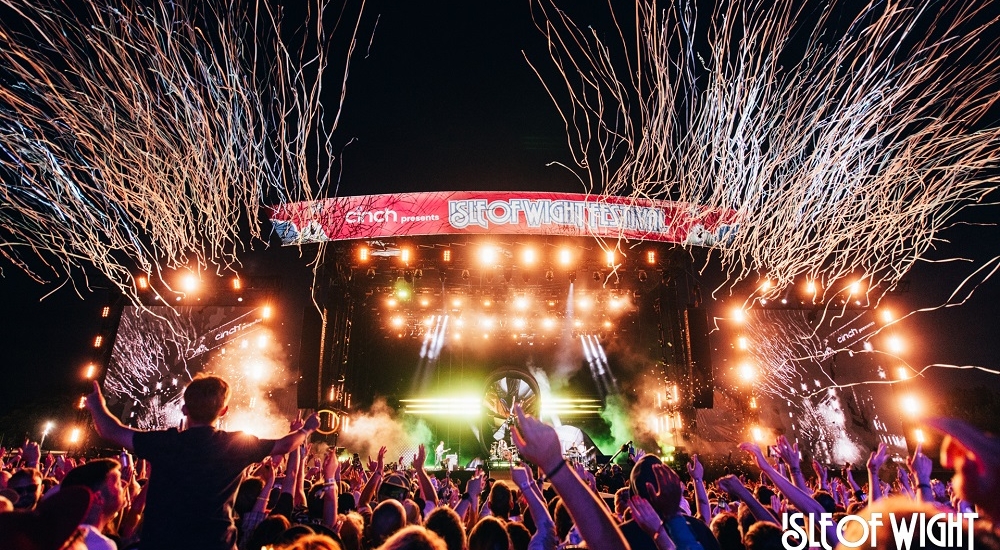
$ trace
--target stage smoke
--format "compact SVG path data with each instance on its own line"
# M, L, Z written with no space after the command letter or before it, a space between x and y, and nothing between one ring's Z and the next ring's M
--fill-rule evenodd
M351 416L349 428L341 431L338 443L352 453L357 452L364 458L370 456L374 460L380 447L384 445L387 449L385 463L395 462L401 455L409 463L419 444L424 444L433 452L433 433L423 420L408 417L398 418L395 413L386 403L384 399L378 399L369 410Z

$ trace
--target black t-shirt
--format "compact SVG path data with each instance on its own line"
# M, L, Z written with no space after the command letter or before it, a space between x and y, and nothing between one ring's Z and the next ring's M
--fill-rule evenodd
M634 520L630 520L620 525L623 534L632 550L656 550L656 545L652 538L645 533ZM692 516L684 516L685 519L692 532L701 544L704 550L721 550L719 543L707 525L700 520Z
M140 547L144 550L153 549L231 550L236 548L237 535L232 516L232 509L242 472L248 465L263 460L274 446L275 440L265 440L240 432L223 432L210 427L195 427L181 432L175 429L134 433L133 444L136 455L149 461L151 469Z

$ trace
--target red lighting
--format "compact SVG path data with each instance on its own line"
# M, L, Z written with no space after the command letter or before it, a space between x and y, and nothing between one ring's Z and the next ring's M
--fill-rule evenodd
M360 262L367 262L369 259L369 249L366 247L361 247L358 251L358 257Z
M650 250L646 252L646 260L648 264L655 264L656 262L656 252L652 250Z

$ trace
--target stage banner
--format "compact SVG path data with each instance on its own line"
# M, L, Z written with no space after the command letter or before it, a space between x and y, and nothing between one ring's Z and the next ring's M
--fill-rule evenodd
M285 204L271 209L271 221L285 246L315 242L427 235L493 234L587 236L670 242L702 246L710 246L724 243L736 229L734 211L717 210L678 202L583 194L532 192L478 192L460 191L351 196Z

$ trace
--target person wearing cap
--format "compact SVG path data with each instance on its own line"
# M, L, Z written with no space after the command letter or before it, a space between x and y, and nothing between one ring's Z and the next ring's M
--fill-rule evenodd
M86 531L84 542L89 550L117 550L117 544L111 539L105 536L103 532L112 519L121 511L125 504L125 491L122 485L120 464L116 460L108 459L96 459L70 470L62 481L60 490L70 487L79 486L85 487L92 491L94 495L86 514L80 526Z
M218 376L199 376L184 389L182 411L187 418L186 430L140 431L123 425L109 411L98 384L94 382L94 392L87 397L86 403L100 436L148 461L151 467L140 549L173 549L236 550L237 536L232 510L237 490L245 468L270 456L283 456L304 443L320 424L316 413L303 422L296 421L292 432L278 440L266 440L241 432L227 432L215 429L214 423L228 411L229 384Z

